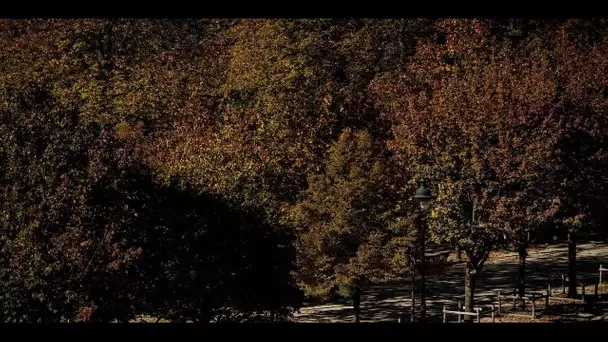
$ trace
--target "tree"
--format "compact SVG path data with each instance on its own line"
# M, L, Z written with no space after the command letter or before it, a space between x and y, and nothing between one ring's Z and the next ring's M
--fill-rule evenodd
M300 285L308 295L327 298L336 288L342 294L352 298L355 311L355 322L359 321L359 307L361 292L370 282L383 280L391 267L387 262L394 258L393 251L386 246L392 235L388 228L391 218L391 212L398 199L394 174L381 146L373 142L368 133L345 130L329 150L322 173L310 175L309 187L304 198L292 209L293 220L297 228L297 241L298 263L297 278Z
M544 166L550 154L553 122L547 120L546 111L552 100L552 77L533 48L537 40L516 50L508 41L491 39L485 32L487 27L478 21L446 20L437 24L441 39L420 45L407 72L378 79L372 88L393 125L394 140L389 144L401 166L411 173L438 185L438 197L435 204L430 227L435 239L461 247L468 257L465 284L465 305L468 311L472 310L476 275L480 272L492 249L503 245L505 236L511 239L528 227L522 224L531 220L542 221L543 214L552 207L552 202L537 195L536 183L547 174Z
M558 201L559 207L554 217L554 221L560 230L566 230L568 237L568 260L569 296L576 296L576 247L577 233L582 230L592 230L597 228L604 211L601 204L605 201L605 181L606 153L603 147L606 140L607 133L605 87L606 81L603 76L606 69L607 42L602 28L606 21L587 21L571 20L558 27L546 40L551 42L550 49L546 53L553 66L552 70L556 76L556 94L553 114L558 127L552 144L553 150L549 164L553 168L544 186L545 193L553 197Z

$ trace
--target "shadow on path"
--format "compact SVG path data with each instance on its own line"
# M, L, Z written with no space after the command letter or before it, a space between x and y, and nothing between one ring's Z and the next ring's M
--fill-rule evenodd
M410 297L411 281L405 281L376 285L362 294L361 322L396 322L400 316L404 319L409 320L411 301ZM464 266L462 264L452 266L440 275L427 279L427 305L428 321L437 321L441 319L441 311L444 304L455 309L458 301L464 302ZM511 253L497 259L489 261L478 276L475 294L476 305L489 305L496 299L494 290L513 291L517 280L517 253ZM530 251L526 265L526 280L527 290L538 291L546 290L549 278L559 279L567 267L567 245L562 244ZM301 313L296 316L297 322L352 322L354 318L353 310L348 301L342 301L333 304L301 308ZM578 279L598 277L598 263L608 263L608 244L592 242L578 245L577 252Z

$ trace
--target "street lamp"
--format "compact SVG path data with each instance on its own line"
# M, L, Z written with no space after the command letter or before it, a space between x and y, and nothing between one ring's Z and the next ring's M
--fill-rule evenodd
M425 212L429 209L431 200L433 198L431 194L431 190L425 187L422 183L419 188L416 191L414 198L416 199L420 202L420 206L423 212Z
M426 263L425 250L426 228L426 221L424 218L421 223L419 240L421 252L420 261L420 302L421 300L420 309L420 320L423 324L426 320L426 286L425 279ZM416 191L416 192L413 198L419 201L421 210L424 214L428 211L432 199L431 190L425 187L423 182ZM413 297L412 302L413 304Z

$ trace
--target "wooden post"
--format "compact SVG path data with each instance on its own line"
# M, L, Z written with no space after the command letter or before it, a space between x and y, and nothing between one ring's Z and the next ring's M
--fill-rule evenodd
M548 286L548 294L550 297L551 293L551 282L549 279Z
M595 304L598 300L598 285L600 284L596 283L594 287L594 302Z
M410 320L412 323L415 322L415 291L414 287L412 287L411 296L411 305L410 316L411 314Z
M459 300L458 303L457 312L460 312L461 308L461 303ZM461 323L461 316L462 315L458 314L458 323Z
M477 315L477 323L480 323L481 318L480 313L479 307L476 311Z
M498 312L497 312L500 316L501 312L501 294L499 290L498 293Z
M585 283L583 279L581 283L582 285L582 299L584 305L585 303Z
M495 308L494 304L491 304L491 317L492 323L495 323Z
M547 310L549 306L549 304L550 292L548 291L546 296L545 299L545 310Z
M603 280L602 277L603 279L603 266L604 265L600 264L599 271L599 283L601 284Z
M442 312L443 316L443 323L446 323L446 307L444 304Z
M531 300L532 306L532 317L534 320L535 316L535 294L533 293L531 294L532 298ZM525 311L525 307L524 305L524 309Z
M565 294L565 287L566 281L565 276L566 275L562 274L562 294Z

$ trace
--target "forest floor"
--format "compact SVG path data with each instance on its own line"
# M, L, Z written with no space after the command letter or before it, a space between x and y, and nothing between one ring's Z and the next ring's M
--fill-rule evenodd
M604 276L605 281L598 289L599 297L595 307L584 306L582 302L563 298L560 280L567 267L567 244L556 244L529 248L526 263L526 291L546 291L548 287L548 279L553 278L552 296L547 310L544 299L536 302L536 319L505 314L496 317L496 322L528 322L583 321L608 321L608 274ZM396 322L400 319L409 320L411 301L410 296L411 282L406 281L373 286L362 294L361 307L361 322ZM482 307L482 322L490 322L490 304L498 305L495 291L512 292L517 280L517 253L501 252L492 254L478 275L475 293L475 307ZM464 303L464 263L457 263L450 266L441 274L427 277L427 309L428 321L441 321L443 305L449 310L456 310L458 302ZM599 275L599 264L608 265L608 244L604 241L592 241L577 245L577 279L597 280ZM352 307L348 300L335 303L302 307L295 317L295 322L352 322L354 318ZM503 311L512 311L512 301L506 300L502 302ZM595 286L587 286L585 292L589 297L593 297ZM447 322L455 322L457 318L453 315L448 315ZM525 314L530 315L531 308L528 303ZM519 314L524 314L523 309L519 309ZM579 285L578 290L580 295L582 289Z

